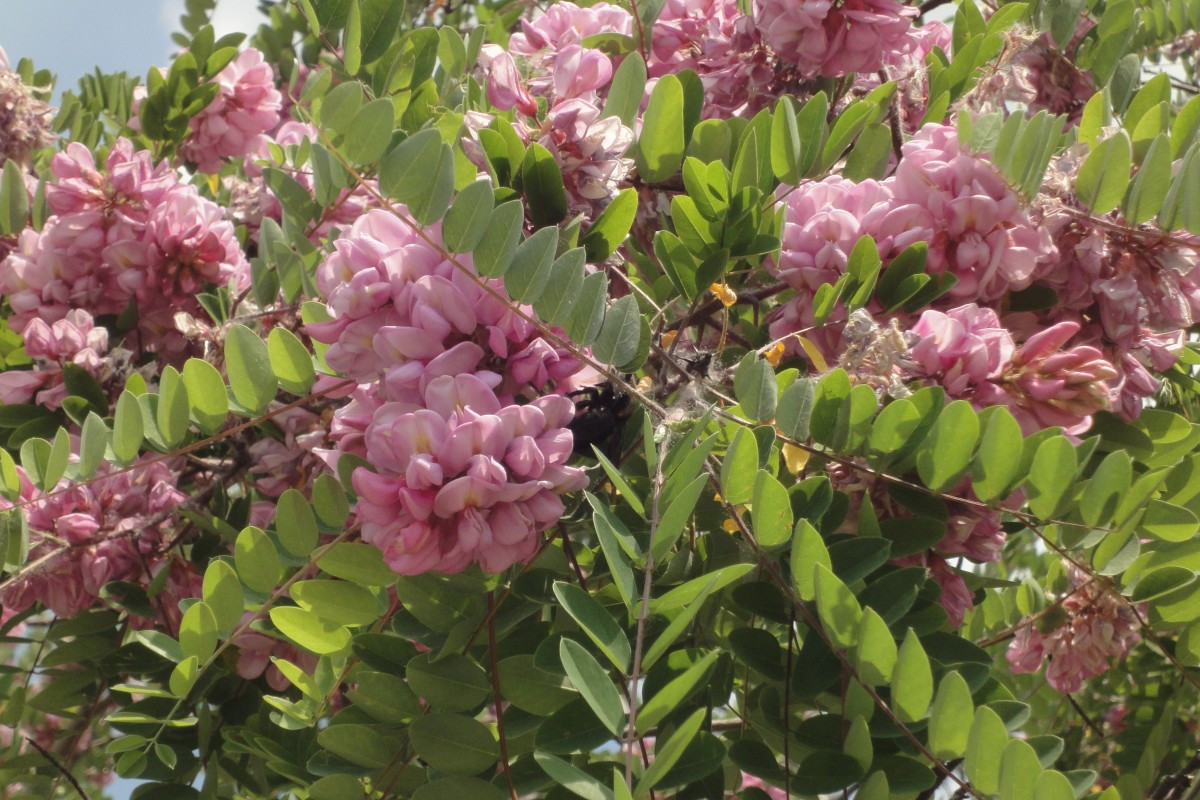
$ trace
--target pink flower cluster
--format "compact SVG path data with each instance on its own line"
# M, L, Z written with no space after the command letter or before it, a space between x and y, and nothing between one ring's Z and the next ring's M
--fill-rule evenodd
M721 118L754 112L771 102L778 93L775 83L775 69L752 18L742 13L736 0L667 0L653 28L647 62L649 75L654 78L686 69L694 70L700 77L706 89L704 116Z
M331 344L325 356L329 365L361 383L350 403L336 411L330 429L338 451L365 456L378 472L359 469L353 475L364 539L378 546L396 572L459 571L478 561L488 571L499 571L534 554L541 533L562 515L561 494L587 485L583 471L564 466L573 446L566 425L573 417L573 405L564 395L580 362L538 335L536 328L506 305L500 280L486 283L499 297L491 295L470 271L470 257L461 256L464 269L453 265L433 244L441 234L436 226L419 233L385 210L367 211L338 241L331 256L318 268L317 285L327 299L334 320L306 327L312 338ZM536 398L520 405L518 398Z
M10 71L6 56L0 50L0 165L10 158L19 165L29 166L32 152L52 144L54 137L51 128L53 109L37 97L16 72Z
M477 562L485 572L496 573L533 557L539 546L538 533L553 525L564 513L560 494L585 488L588 479L581 469L564 466L571 455L573 436L564 426L574 417L572 401L560 395L545 395L527 404L502 406L492 390L475 375L440 376L427 384L423 408L401 414L401 404L384 404L366 433L367 457L378 473L360 469L353 475L364 539L380 547L389 566L400 574L418 574L429 571L458 572Z
M25 403L35 400L37 404L50 409L58 409L66 395L66 389L63 383L63 364L72 363L85 369L104 385L111 378L115 363L111 358L106 358L108 347L108 330L95 326L91 315L81 309L71 309L65 318L49 324L40 319L32 320L23 333L25 351L34 362L32 370L8 370L0 373L0 401L6 404Z
M174 313L201 311L194 295L209 284L247 284L249 266L221 208L181 181L165 162L155 165L148 151L135 151L130 141L119 138L109 153L105 170L99 170L89 149L76 142L52 159L51 170L57 180L46 185L47 204L53 213L40 232L28 228L19 236L18 245L0 264L0 288L14 311L8 323L20 333L36 318L51 323L65 318L71 309L81 309L94 316L119 314L136 305L140 348L169 356L180 354L187 342L174 330Z
M214 79L219 85L218 94L210 104L190 120L190 132L181 149L182 156L203 172L219 172L225 160L241 158L254 151L262 135L274 129L279 123L283 97L275 86L273 70L258 49L248 48L227 65Z
M1056 253L1047 232L1038 228L1021 207L1018 198L986 160L960 149L954 128L929 123L903 146L903 156L894 174L882 182L868 180L857 184L837 176L789 189L781 255L774 271L798 293L778 314L770 329L777 338L811 324L811 301L819 285L836 282L844 270L852 248L862 235L871 235L886 258L918 242L928 243L928 273L950 272L958 281L950 297L990 302L1029 285L1041 267Z
M805 77L838 77L853 73L871 73L880 69L887 54L908 53L915 45L911 32L911 21L919 14L917 9L892 0L845 0L836 3L829 0L755 0L754 18L765 40L780 58L796 65Z
M572 210L594 216L602 210L631 169L632 160L622 157L634 141L633 132L614 117L601 118L602 105L614 72L614 63L604 52L581 44L586 37L604 33L631 35L633 23L628 11L604 2L584 9L569 2L558 2L532 21L522 20L522 31L512 36L508 52L496 45L484 45L479 58L480 70L487 79L489 103L500 110L519 110L517 130L526 141L535 141L548 149L560 164ZM544 118L539 118L537 98L543 98L548 105ZM518 60L532 73L524 79Z
M1008 405L1028 435L1047 427L1060 426L1069 434L1081 434L1091 426L1091 415L1110 406L1113 395L1110 383L1118 373L1099 350L1089 345L1077 345L1065 351L1061 348L1081 330L1078 322L1062 321L1029 337L1019 348L1015 344L1011 334L991 309L969 304L945 312L926 310L912 330L922 338L912 349L912 355L924 375L940 383L951 397L964 397L980 408L992 405Z
M54 493L44 497L22 473L21 502L33 501L25 510L33 544L28 561L35 562L42 556L53 554L49 561L0 590L0 603L8 613L24 610L36 602L66 618L93 606L106 583L121 580L146 583L151 579L151 564L160 561L159 549L171 523L170 514L187 496L176 487L177 475L164 463L158 462L130 471L116 471L108 478L83 485L61 481ZM0 509L13 507L8 501L0 499ZM178 607L173 610L177 630ZM38 536L40 531L54 538Z
M1127 603L1114 596L1078 571L1071 567L1070 576L1073 590L1060 604L1068 619L1047 632L1034 620L1020 628L1005 656L1014 673L1032 673L1040 669L1045 659L1049 659L1046 675L1047 682L1060 693L1069 694L1079 691L1084 681L1101 675L1110 668L1112 660L1121 660L1140 639L1137 620Z

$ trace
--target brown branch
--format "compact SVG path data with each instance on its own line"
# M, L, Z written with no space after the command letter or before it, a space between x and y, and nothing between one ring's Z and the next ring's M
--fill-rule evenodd
M518 794L512 774L508 758L505 726L496 653L496 639L494 619L491 615L493 604L493 595L490 591L487 595L487 603L489 611L489 620L487 624L490 666L492 681L494 706L496 718L501 767L509 789L511 800L518 800Z
M30 737L24 736L25 741L35 749L58 770L61 775L65 777L83 800L90 800L88 795L79 782L54 755L40 745Z

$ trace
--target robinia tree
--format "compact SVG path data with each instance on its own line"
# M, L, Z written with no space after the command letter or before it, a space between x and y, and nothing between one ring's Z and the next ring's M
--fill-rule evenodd
M188 0L174 61L141 77L95 72L50 107L54 78L28 61L0 59L0 636L0 774L5 798L101 798L115 775L135 798L370 800L895 798L1180 799L1200 797L1200 410L1200 0L1052 0L903 4L895 0L436 0L264 0L258 31L217 38L209 22L215 0Z

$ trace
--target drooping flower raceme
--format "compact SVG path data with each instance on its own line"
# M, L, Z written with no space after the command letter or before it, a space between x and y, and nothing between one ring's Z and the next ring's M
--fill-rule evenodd
M202 172L219 172L225 159L244 157L253 151L260 136L274 129L279 123L283 97L275 86L273 70L258 49L248 48L227 65L214 79L220 85L216 98L190 121L190 132L182 147L182 155Z
M52 322L65 318L71 309L81 309L95 316L122 313L136 304L140 348L177 358L187 343L173 327L173 315L178 312L200 313L196 292L209 285L248 286L250 267L220 206L202 197L194 186L182 182L165 162L155 165L147 151L135 151L131 142L120 138L109 152L104 171L98 168L90 151L76 142L52 159L51 170L58 180L46 185L47 204L53 213L41 231L23 230L16 247L0 265L0 289L15 310L8 323L20 333L34 318Z
M1050 661L1045 673L1047 682L1060 693L1071 694L1082 688L1083 682L1107 672L1114 660L1122 659L1141 638L1137 619L1128 603L1112 594L1072 567L1069 573L1072 586L1071 592L1061 603L1061 609L1066 613L1067 621L1043 631L1036 620L1027 623L1018 631L1005 656L1014 673L1030 673L1038 670L1047 657Z
M564 466L572 450L572 434L564 427L574 415L573 403L561 395L545 395L525 405L502 405L490 388L475 375L438 376L425 387L425 408L399 414L402 404L384 404L365 434L368 459L380 473L359 469L353 475L364 539L380 548L389 567L402 574L419 574L427 571L458 572L477 561L485 572L494 573L532 557L539 546L538 534L563 516L561 493L582 489L588 482L582 470Z
M865 224L884 252L897 252L920 240L929 243L927 272L950 272L957 280L950 296L983 303L998 300L1008 292L1026 288L1055 251L1048 233L1033 224L1014 191L984 159L962 150L953 127L928 123L903 145L903 158L886 184L893 197L888 206L876 208L879 215Z
M796 65L804 77L838 77L853 73L875 72L881 67L886 54L906 53L915 46L910 34L911 21L918 13L916 8L908 7L894 0L847 0L837 3L826 0L755 0L754 18L765 40L782 59Z
M439 233L435 226L419 233L388 211L369 211L335 242L333 254L318 268L317 284L327 298L333 321L306 326L312 337L332 344L326 354L328 363L361 383L351 402L335 413L330 432L337 452L324 454L331 463L340 452L364 456L376 471L359 468L353 475L364 539L380 548L389 566L403 574L461 571L474 562L491 573L532 557L539 545L538 535L563 515L562 493L581 489L588 481L582 470L566 467L574 439L566 426L574 416L574 404L564 395L580 362L539 336L533 325L504 303L501 282L480 283L466 256L455 266L434 245Z

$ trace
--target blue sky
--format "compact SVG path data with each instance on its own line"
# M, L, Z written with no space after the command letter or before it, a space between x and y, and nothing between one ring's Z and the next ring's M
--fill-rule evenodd
M14 65L23 56L31 57L38 68L47 68L58 75L59 87L74 87L79 76L99 66L105 71L123 70L143 77L151 66L166 65L175 47L170 40L171 32L178 29L178 20L183 8L183 0L0 0L0 44ZM261 21L256 0L219 0L213 22L218 35L235 31L250 32Z

